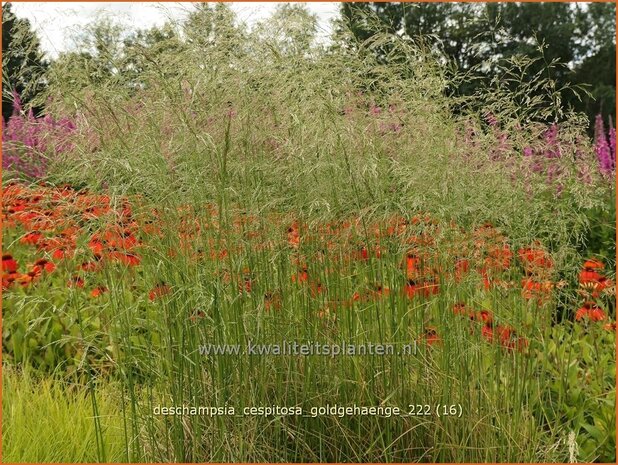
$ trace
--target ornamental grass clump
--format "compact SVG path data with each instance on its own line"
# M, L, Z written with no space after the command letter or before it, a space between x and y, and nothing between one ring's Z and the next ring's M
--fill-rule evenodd
M13 241L47 256L61 245L68 258L50 272L38 261L39 273L21 287L23 257L15 253L6 259L7 275L7 322L24 337L6 339L24 362L44 356L33 331L45 332L45 319L66 324L49 344L51 355L61 358L64 346L70 373L95 392L111 379L121 383L125 461L385 462L558 462L570 457L565 439L575 430L585 460L611 457L612 423L605 408L615 402L610 368L614 349L611 265L597 274L584 276L586 296L578 292L585 247L592 225L586 211L606 208L611 186L601 174L581 116L558 112L551 84L541 78L533 84L504 80L531 62L515 60L506 65L486 90L466 100L449 97L445 68L418 40L383 33L340 49L277 40L269 28L250 32L230 23L224 9L209 10L213 29L188 21L153 48L131 48L134 73L117 73L104 82L85 68L60 60L50 74L50 113L66 115L79 108L78 129L71 136L71 159L57 158L48 175L80 189L61 193L43 186L36 194L18 185L8 185L13 209L34 201L39 211L61 206L67 217L62 244L53 239L53 228L38 230L33 215L11 216ZM385 344L414 351L376 355L255 354L246 348L287 343L339 346ZM332 407L399 407L401 416L309 414ZM218 415L165 414L201 406L222 410ZM25 326L18 316L35 310L46 315ZM580 397L570 395L572 386L590 380ZM50 279L64 284L45 294ZM593 368L592 344L602 362ZM35 337L34 348L25 347L26 335ZM98 435L97 446L105 452L105 436ZM585 301L592 312L578 311Z

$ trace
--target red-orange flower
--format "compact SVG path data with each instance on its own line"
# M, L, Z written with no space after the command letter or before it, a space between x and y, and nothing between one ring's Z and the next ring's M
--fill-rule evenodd
M439 284L434 281L417 282L411 279L405 284L404 291L408 298L413 298L417 295L421 295L422 297L427 298L431 296L439 293Z
M456 303L453 307L453 313L456 315L470 316L472 312L465 304L460 302L461 303Z
M603 269L604 267L603 263L601 261L594 259L589 259L584 262L583 269L588 270Z
M509 350L515 350L513 349L521 350L525 349L528 345L527 339L518 335L512 327L505 325L499 325L495 326L488 324L482 328L482 335L488 342L497 342L503 347Z
M469 260L465 259L458 259L455 264L455 277L456 281L460 281L463 277L469 270L470 269L470 265Z
M408 279L412 279L416 277L420 274L420 258L413 253L408 253L406 256L406 275Z
M437 332L437 330L433 327L426 327L423 335L421 339L423 343L424 341L428 346L432 346L432 345L441 343L441 339Z
M292 275L292 279L291 277L292 282L299 283L307 282L309 278L308 273L307 267L302 267L299 273Z
M494 270L499 271L504 271L510 266L512 255L509 245L505 244L500 247L495 247L489 250L489 254L485 261L487 267Z
M99 286L91 291L90 293L91 297L98 297L104 293L107 292L107 288L103 287L104 286Z
M310 283L310 290L312 297L316 297L324 292L324 288L322 284L318 281Z
M56 267L54 263L43 258L36 261L33 266L32 270L37 276L41 274L45 271L45 272L50 273L54 271Z
M104 245L103 242L96 238L94 238L89 241L88 246L94 255L95 254L102 254L104 249Z
M19 281L19 279L23 276L25 276L19 273L15 272L16 273L3 273L2 278L2 287L3 289L7 289L12 286L14 282Z
M70 280L68 281L67 286L70 287L74 287L83 288L85 284L84 280L81 277L77 276L72 276Z
M101 257L97 255L94 256L95 260L86 262L83 262L79 267L80 270L90 272L94 272L98 270L101 266L100 261L101 261Z
M279 310L281 307L281 298L279 294L274 294L270 292L266 292L264 296L264 303L265 309L266 311L270 311L272 309Z
M2 271L5 273L16 273L18 268L18 264L16 260L14 260L12 256L8 254L2 256Z
M598 306L592 302L586 302L582 307L578 309L575 315L575 320L578 321L586 320L591 321L602 321L606 319L606 315L604 311Z
M249 269L245 268L243 271L242 281L239 285L239 289L242 294L243 291L247 293L251 293L252 289L252 282L253 284L252 276Z
M372 290L371 292L373 296L378 297L386 296L390 294L390 289L382 286L381 284L376 284Z
M492 342L494 338L494 330L493 326L488 324L489 325L484 325L481 330L481 334L484 338L490 342Z
M554 283L547 281L537 281L531 278L527 278L522 280L522 294L525 299L536 299L538 304L541 305L547 301L551 294L551 292L554 287Z
M616 322L614 321L615 322L606 323L603 327L605 330L613 332L616 332Z
M545 251L538 248L522 248L518 250L518 256L524 266L525 270L529 273L536 273L545 270L551 269L553 266L553 262L549 256Z
M474 312L470 314L470 319L473 321L480 322L486 325L492 324L493 320L493 316L492 313L486 310L482 310L480 311Z
M41 240L43 239L43 235L41 232L37 231L32 231L23 236L20 240L20 243L30 245L38 245Z
M198 310L196 309L190 317L189 315L189 319L194 323L195 323L199 320L205 317L207 315L202 310Z
M580 272L579 276L579 280L580 284L597 283L604 277L596 271L589 269L585 269Z
M172 291L170 286L164 283L161 283L153 288L149 293L149 299L152 301L169 294Z
M288 228L287 233L287 238L288 244L294 248L298 248L300 243L300 234L297 223L294 223Z
M140 258L135 254L116 251L112 251L109 255L111 259L118 261L128 266L136 266L140 264Z
M33 281L36 279L37 275L34 271L30 271L26 274L21 275L17 278L17 282L22 286L27 286Z
M603 266L599 261L589 260L584 263L584 268L579 275L579 282L581 287L592 291L592 295L594 298L599 297L602 291L613 286L613 282L601 274L596 270L602 269Z

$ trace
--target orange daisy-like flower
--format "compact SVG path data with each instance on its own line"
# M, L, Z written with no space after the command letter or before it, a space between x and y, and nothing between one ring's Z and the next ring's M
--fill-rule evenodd
M203 319L206 315L204 311L196 309L189 317L189 320L194 323L195 323L201 319Z
M72 287L83 288L85 284L84 279L78 276L74 276L68 281L67 285L68 287Z
M253 281L251 271L247 268L246 267L243 271L242 280L240 284L239 282L239 290L241 293L244 292L250 294L252 290Z
M98 297L104 293L107 292L107 288L103 287L104 286L99 286L91 291L90 294L91 297Z
M386 296L390 294L390 289L382 286L381 284L376 284L371 291L371 294L375 297L381 297Z
M268 292L264 294L264 306L266 311L270 311L272 309L277 310L281 310L281 296L277 293Z
M43 238L44 237L42 233L38 231L32 231L23 236L20 240L20 243L28 245L38 245L39 243Z
M534 274L549 270L553 268L553 262L547 252L539 248L531 247L527 248L522 248L518 250L518 256L523 265L526 272Z
M522 279L522 294L524 298L530 300L535 298L537 302L540 306L547 301L551 295L552 289L556 286L550 281L538 281L530 278Z
M160 283L160 284L151 289L149 293L149 300L153 301L171 293L172 290L170 286L164 283Z
M2 256L2 269L3 273L16 273L19 266L18 265L17 261L13 259L13 258L10 254L6 254Z
M597 271L603 269L603 264L597 260L587 260L584 264L583 269L579 275L579 283L581 287L591 293L593 298L599 297L604 290L613 287L613 282Z
M463 278L465 274L469 272L470 268L470 264L469 260L465 259L458 259L455 264L455 279L458 283Z
M300 234L299 229L297 223L293 223L287 230L287 240L289 245L295 249L299 247L300 243Z
M425 343L429 346L432 346L436 344L440 344L442 341L435 328L433 327L426 327L423 336L421 337L421 341Z
M509 350L514 350L516 349L520 351L525 349L528 345L528 340L522 336L518 336L513 328L504 325L502 326L498 326L497 330L499 339L501 346Z
M594 322L598 321L602 321L607 318L605 312L597 305L593 302L587 302L576 311L575 318L576 321L581 321L585 320Z
M475 312L474 312L469 315L471 320L474 321L482 323L486 325L489 325L493 323L493 316L491 312L487 310L483 310Z
M300 283L307 282L309 278L308 272L308 268L305 266L301 267L301 268L297 274L292 275L291 280L295 283Z
M453 313L456 315L469 316L473 313L472 312L466 305L466 304L459 302L460 303L456 303L453 307Z
M488 268L497 271L503 271L509 268L511 263L511 259L513 255L508 244L505 244L500 247L495 247L489 250L488 256L485 260L485 263Z
M584 270L599 270L604 268L604 264L600 261L595 259L590 259L585 261L583 266Z
M140 258L135 254L126 252L114 251L109 254L111 259L119 262L125 265L130 266L136 266L140 264Z
M36 261L33 266L31 270L35 273L36 277L44 272L50 273L54 271L56 267L54 263L43 258Z
M482 336L489 342L497 342L501 346L509 350L516 350L520 351L525 349L528 345L528 340L522 336L518 336L514 329L512 327L505 325L499 325L495 326L492 324L486 324L482 329Z
M7 289L11 287L15 282L19 282L23 275L19 273L15 272L16 273L3 273L2 278L2 287L3 289Z

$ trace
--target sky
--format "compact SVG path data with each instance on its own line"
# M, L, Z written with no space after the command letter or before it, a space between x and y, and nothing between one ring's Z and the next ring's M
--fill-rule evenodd
M12 9L16 16L27 18L38 34L43 50L51 57L56 57L60 52L72 49L71 35L75 33L103 13L110 15L120 23L136 29L162 25L168 18L181 19L192 7L192 3L186 2L162 3L152 2L32 2L12 2ZM230 4L233 10L237 13L239 20L245 22L250 26L260 20L267 18L275 9L277 2L236 2ZM325 37L331 29L330 23L337 15L339 4L334 2L309 2L305 6L318 16L319 35Z

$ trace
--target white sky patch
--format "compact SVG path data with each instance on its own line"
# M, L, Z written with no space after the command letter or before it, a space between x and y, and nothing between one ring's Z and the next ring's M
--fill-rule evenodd
M88 24L103 15L109 16L119 23L132 29L140 29L163 25L168 19L177 20L182 19L193 8L193 4L189 2L166 3L146 2L84 2L80 3L58 2L18 2L11 5L16 16L28 19L40 38L43 50L51 57L56 57L59 53L74 48L71 38ZM238 20L250 26L269 17L275 9L277 2L236 2L229 4L237 14ZM339 4L328 2L312 2L306 4L307 8L318 16L318 36L322 38L327 37L332 29L330 22L338 16Z

